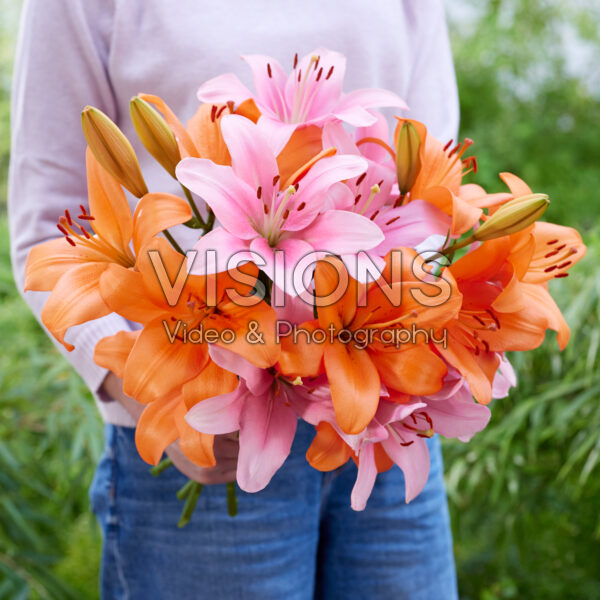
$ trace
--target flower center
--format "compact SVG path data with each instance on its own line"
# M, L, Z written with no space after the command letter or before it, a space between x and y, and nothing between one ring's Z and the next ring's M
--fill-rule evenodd
M318 91L319 87L319 83L329 80L335 70L333 65L326 69L324 65L320 65L321 56L313 55L305 69L298 68L298 56L296 53L294 61L294 89L292 110L290 115L285 114L285 120L290 123L301 123L307 121L311 106Z
M57 227L71 246L80 246L101 255L102 259L119 264L127 268L135 266L135 259L129 248L123 249L117 248L102 236L93 225L95 217L88 213L83 205L80 205L81 213L77 218L82 221L89 223L94 233L92 236L80 223L74 222L68 210L65 210L65 215L60 217Z

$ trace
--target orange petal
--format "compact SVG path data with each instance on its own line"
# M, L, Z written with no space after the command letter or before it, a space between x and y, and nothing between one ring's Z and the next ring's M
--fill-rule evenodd
M100 290L105 302L111 310L132 321L140 323L148 323L164 313L163 309L155 304L144 285L143 277L139 272L114 264L110 264L100 278Z
M253 364L261 368L267 368L274 365L280 359L280 346L275 342L276 326L276 315L272 307L264 302L250 308L236 306L233 302L225 301L218 305L219 314L207 320L206 327L220 330L231 329L235 334L231 343L223 342L216 342L220 345L243 357Z
M499 175L502 180L509 188L514 197L518 197L527 195L532 194L531 188L521 179L515 175L511 173L507 172L503 172Z
M318 317L320 326L325 329L332 324L336 331L350 324L355 316L359 291L359 287L356 281L348 273L342 261L336 257L328 257L318 262L315 271L314 282L317 301L327 302L327 306L318 306Z
M478 357L469 349L451 340L445 349L441 345L438 349L441 355L464 376L469 384L471 392L477 401L483 404L489 404L492 398L492 382L499 363L496 353L481 353Z
M311 444L306 453L307 460L312 467L320 471L331 471L341 466L347 462L352 453L352 449L346 444L329 423L325 422L321 422L316 427L316 434Z
M277 162L282 184L280 189L284 189L293 182L289 180L301 167L309 162L315 156L321 152L322 148L322 129L314 125L297 129L292 135L290 139L277 158Z
M460 185L459 196L460 198L473 206L478 208L497 207L502 204L513 198L513 195L508 193L496 193L488 194L480 185L470 183L472 184Z
M421 195L422 199L437 207L444 212L452 217L452 222L451 231L453 235L461 235L472 228L480 219L483 213L482 209L474 206L455 195L448 188L439 186L427 188Z
M179 224L184 223L192 218L192 211L187 201L175 195L164 193L149 193L140 199L135 209L133 225L133 244L136 257L152 237L164 230Z
M183 126L181 122L166 103L158 96L147 94L139 94L139 97L155 106L163 115L176 138L182 158L189 157L199 157L198 151L192 139Z
M125 365L134 344L139 334L139 331L120 331L117 334L103 338L96 344L94 354L94 361L100 366L108 369L114 373L118 378L123 378Z
M253 98L248 98L241 103L234 111L234 113L245 117L251 120L252 122L257 123L261 115L261 113L256 104Z
M509 256L510 250L510 241L508 237L501 237L482 243L479 247L474 250L469 252L451 265L449 269L452 274L457 281L483 281L492 280L497 274Z
M185 404L181 400L178 404L174 412L174 417L177 430L179 437L179 444L180 448L186 457L196 465L201 467L210 468L216 465L216 461L213 450L214 439L214 435L201 433L195 430L189 425L185 419L187 411Z
M541 283L565 273L575 264L585 256L586 248L579 233L575 229L545 222L536 222L533 231L533 239L534 249L523 280L529 283Z
M101 261L101 263L84 263L69 270L59 279L44 306L41 316L42 321L49 330L70 352L74 347L64 341L65 333L70 327L105 316L111 312L110 308L106 305L100 293L99 286L100 277L109 264Z
M156 237L147 244L137 257L136 266L142 276L145 292L150 300L156 305L162 307L166 311L181 314L189 314L189 310L186 306L190 292L202 300L205 296L205 277L193 276L188 275L186 258L174 249L164 237Z
M546 320L546 327L551 329L557 332L557 340L560 350L564 349L568 343L570 336L570 329L563 316L559 308L547 290L543 285L525 284L524 289L525 294L530 305L535 306L542 314Z
M191 409L197 403L205 399L229 393L235 390L238 385L238 376L224 369L212 361L210 361L200 374L186 383L183 387L183 394L185 405L187 410Z
M63 238L59 238L42 243L33 247L29 253L26 264L24 290L43 291L52 290L60 277L67 271L80 264L93 261L97 262L105 259L104 255L86 248L80 245L72 246Z
M220 121L223 114L230 114L227 109L223 110L226 105L217 105L205 103L200 105L196 112L187 123L187 129L197 149L197 156L209 159L217 164L224 165L231 165L231 157L221 132Z
M442 380L448 371L444 362L425 344L420 344L394 351L380 352L371 351L370 355L385 385L400 392L415 395L427 395L437 393L442 388Z
M147 403L159 398L163 398L180 389L183 384L197 376L204 368L209 360L207 346L203 344L185 343L177 339L173 343L169 343L168 336L163 323L163 319L159 318L145 326L139 335L133 347L125 368L123 389L125 393L140 402Z
M297 326L295 336L293 332L288 336L281 338L281 354L279 360L279 368L282 373L290 376L311 377L316 376L323 372L323 359L324 344L311 341L312 332L319 327L317 321L310 321Z
M351 344L334 343L325 345L324 354L324 363L330 386L332 399L338 424L344 433L353 434L360 433L374 417L379 401L381 389L380 379L376 369L366 351L357 349Z
M166 448L178 438L179 433L177 429L174 416L176 408L181 402L178 396L153 401L144 408L137 425L135 432L135 441L137 449L142 459L146 462L153 465L158 464Z
M93 230L122 254L124 258L132 259L129 247L133 229L133 221L130 207L125 194L118 182L114 179L102 168L88 147L86 153L87 181L90 213L95 219L89 222Z

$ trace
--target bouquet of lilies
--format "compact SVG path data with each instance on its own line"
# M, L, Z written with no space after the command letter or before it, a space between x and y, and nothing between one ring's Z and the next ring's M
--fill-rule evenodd
M136 428L136 445L143 460L162 469L164 448L177 440L188 459L203 467L214 466L213 436L239 431L238 486L249 493L263 489L288 457L299 418L315 426L315 436L305 458L316 470L332 471L352 459L359 468L350 503L355 510L364 510L378 473L397 466L404 472L407 503L421 492L430 474L427 438L437 434L466 441L487 425L491 398L505 397L516 378L504 352L529 350L541 345L547 329L555 330L560 349L568 343L569 329L548 290L548 280L565 277L586 250L575 229L538 221L549 201L511 173L500 174L507 191L494 194L462 179L477 168L476 157L466 155L473 141L437 141L422 123L398 116L391 125L376 108L408 109L395 93L374 88L342 93L345 57L324 48L298 59L289 73L275 60L265 56L244 56L253 74L254 92L231 73L216 77L198 88L199 109L185 126L160 97L143 94L131 99L131 118L143 146L181 186L182 196L148 190L131 143L106 115L89 106L81 114L87 147L88 202L76 219L67 209L57 225L62 236L32 248L27 265L26 290L52 291L41 314L44 324L67 349L74 348L65 338L68 328L115 312L140 326L102 339L95 347L95 362L122 377L124 392L146 406ZM202 486L191 481L179 496L187 498L185 523ZM185 226L194 230L194 247L182 249L179 239ZM124 188L136 199L133 212Z

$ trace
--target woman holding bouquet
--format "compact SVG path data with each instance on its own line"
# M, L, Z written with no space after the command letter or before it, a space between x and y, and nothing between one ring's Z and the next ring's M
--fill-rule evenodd
M216 467L204 470L187 459L175 442L166 451L176 467L153 479L134 446L134 428L143 406L123 393L120 378L93 363L94 347L101 338L139 326L113 314L71 329L69 339L76 349L65 354L92 391L106 425L106 447L91 488L91 501L104 535L101 581L103 599L237 598L290 600L364 598L371 600L392 598L449 600L458 597L438 437L430 438L431 472L423 493L406 505L403 473L397 467L379 475L366 511L352 511L347 502L357 474L354 462L324 474L310 468L304 457L315 430L300 420L290 456L266 489L254 494L240 493L240 515L228 517L225 484L236 478L238 442L234 434L215 436ZM456 136L458 113L455 80L441 0L365 3L356 0L340 3L305 2L201 3L185 0L174 4L151 0L25 0L13 88L12 147L9 188L9 210L15 278L22 290L26 258L30 248L54 235L57 216L65 207L74 210L85 200L85 141L80 131L79 114L84 105L95 105L111 117L131 140L135 137L128 115L129 99L141 91L155 93L166 99L177 114L191 116L198 102L189 89L222 72L245 74L238 57L241 53L273 54L284 64L316 47L327 46L349 57L345 85L350 89L368 84L397 91L411 107L406 115L424 122L437 139L448 140ZM188 477L206 485L190 524L180 531L175 526L181 507L174 493ZM137 148L149 187L178 190L141 149ZM28 292L24 297L39 319L47 294ZM184 230L177 241L185 248Z

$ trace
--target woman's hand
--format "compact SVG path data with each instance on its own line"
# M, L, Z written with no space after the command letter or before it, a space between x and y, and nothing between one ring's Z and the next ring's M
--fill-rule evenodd
M204 484L219 484L234 481L236 477L237 460L239 449L239 444L236 433L215 435L214 444L214 453L217 465L210 468L203 468L196 465L187 458L181 450L177 441L166 448L166 453L178 470L189 478ZM106 394L122 405L133 418L137 422L144 408L143 404L124 394L122 387L122 380L111 371L104 380L103 387Z

